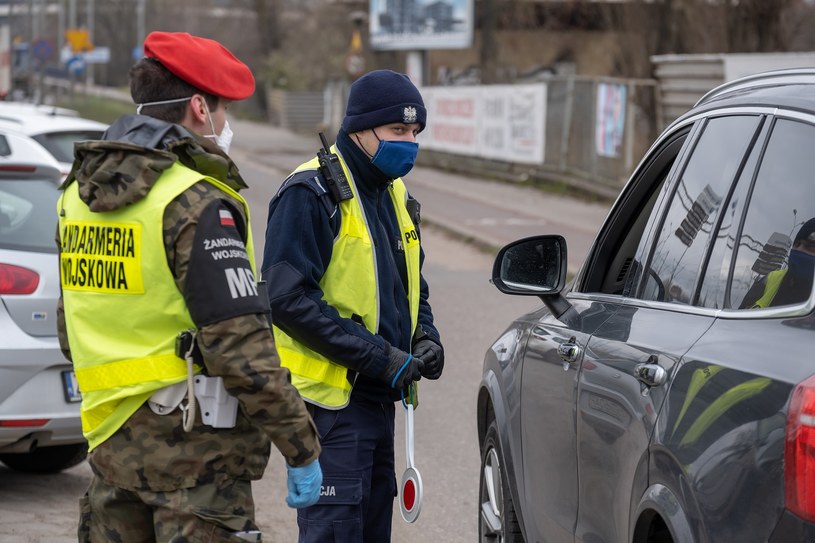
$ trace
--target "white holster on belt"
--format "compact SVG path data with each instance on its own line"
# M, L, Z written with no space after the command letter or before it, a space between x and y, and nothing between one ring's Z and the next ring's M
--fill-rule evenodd
M221 377L211 377L199 374L194 376L194 395L201 412L202 424L216 428L231 428L235 426L238 406L238 400L227 392ZM179 408L186 412L190 408L195 409L196 402L187 401L186 405L181 405L184 398L188 396L188 387L186 382L182 382L160 389L153 394L147 402L153 412L159 415L166 415ZM194 417L194 412L188 415Z
M153 393L149 399L148 404L152 411L159 415L166 415L176 409L182 402L187 392L187 385L185 381L180 383L162 388Z
M231 428L235 427L238 404L238 399L228 393L221 377L211 377L199 374L195 376L195 388L194 393L200 407L203 424L216 428Z

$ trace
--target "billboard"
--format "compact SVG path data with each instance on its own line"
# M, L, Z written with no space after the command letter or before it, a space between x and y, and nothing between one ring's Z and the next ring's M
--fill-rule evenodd
M479 157L510 162L539 165L544 164L547 90L546 83L521 85L463 86L441 87L423 87L421 91L427 110L428 127L419 136L418 140L421 148L462 155Z
M473 36L473 0L370 0L369 23L371 45L374 49L385 50L401 49L406 50L446 49L468 48L472 46Z

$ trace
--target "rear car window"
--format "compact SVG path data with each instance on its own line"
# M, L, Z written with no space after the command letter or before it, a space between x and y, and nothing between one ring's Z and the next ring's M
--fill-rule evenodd
M74 152L74 143L78 141L99 139L104 132L96 130L85 130L81 131L73 131L55 132L31 136L51 153L59 162L73 162Z
M781 119L775 124L758 173L741 234L736 243L736 255L730 297L732 309L749 309L799 304L810 298L815 270L815 238L812 234L815 227L815 184L811 181L815 167L815 126L803 122Z
M57 220L56 208L59 192L53 181L41 180L15 180L1 179L0 184L0 248L5 249L56 253L57 249L55 240Z

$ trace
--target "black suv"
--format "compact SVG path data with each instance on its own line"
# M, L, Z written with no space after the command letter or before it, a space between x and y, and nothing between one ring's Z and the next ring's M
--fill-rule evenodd
M815 272L815 70L786 70L744 78L712 90L655 141L615 203L571 286L565 288L566 241L558 235L543 235L514 242L498 252L492 281L504 293L539 296L545 306L516 320L487 351L477 407L481 461L480 541L546 543L787 542L815 541L815 300L812 289Z

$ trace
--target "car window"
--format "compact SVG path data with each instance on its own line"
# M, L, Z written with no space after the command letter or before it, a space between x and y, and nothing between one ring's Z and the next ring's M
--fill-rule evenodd
M78 141L99 139L104 132L95 130L85 130L81 131L69 131L48 133L31 136L44 147L60 162L73 162L74 154L74 143Z
M815 171L815 126L799 121L780 119L775 123L755 181L743 227L738 239L730 293L729 307L735 309L763 308L801 303L810 297L815 269L815 183L811 182Z
M0 180L0 249L20 250L57 253L57 249L55 240L57 220L56 208L59 192L54 182L43 180Z
M716 231L714 245L708 260L700 289L698 298L694 304L704 307L719 309L727 307L727 298L730 272L733 261L735 242L744 212L758 161L763 149L762 145L754 145L751 150L747 161L732 192L723 206ZM755 141L765 141L770 122L763 122L761 131L762 135Z
M736 175L740 170L761 118L757 116L731 116L711 119L705 127L695 146L673 193L667 212L655 241L639 294L640 299L689 304L700 274L704 257L722 204Z
M583 292L596 292L614 295L626 295L639 267L635 259L646 228L650 221L657 200L676 159L687 139L690 129L689 125L669 137L660 147L649 155L647 164L642 168L642 172L630 183L601 231L593 251L588 260L585 276L579 289Z

